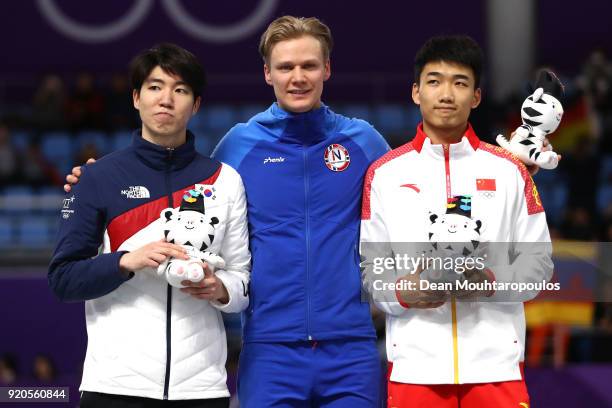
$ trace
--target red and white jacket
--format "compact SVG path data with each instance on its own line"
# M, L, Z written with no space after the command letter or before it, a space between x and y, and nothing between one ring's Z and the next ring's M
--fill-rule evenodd
M539 282L551 280L553 269L550 247L550 238L543 207L535 186L524 165L510 153L498 147L480 141L469 124L461 142L449 145L432 145L420 124L414 140L388 153L372 164L367 173L364 190L361 229L362 257L364 243L383 243L388 256L393 257L394 245L412 242L428 242L428 231L431 224L429 213L445 214L447 198L463 195L472 195L472 218L482 221L481 242L503 242L511 250L515 243L544 243L539 245L523 245L523 252L515 259L496 259L491 268L496 277L503 276L504 281ZM453 298L440 307L431 309L412 309L400 303L394 291L374 298L375 304L387 314L386 340L388 361L393 363L390 381L419 384L450 384L495 382L521 379L519 364L524 359L525 323L522 302L458 302ZM371 292L371 278L365 277L364 287ZM398 279L406 271L396 271ZM373 261L365 258L364 266Z

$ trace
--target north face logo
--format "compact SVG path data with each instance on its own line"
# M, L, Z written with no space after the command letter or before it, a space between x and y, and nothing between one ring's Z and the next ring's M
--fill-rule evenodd
M125 198L135 199L150 198L150 193L148 189L146 187L142 186L130 186L129 189L123 190L121 190L121 195L125 195L127 197Z

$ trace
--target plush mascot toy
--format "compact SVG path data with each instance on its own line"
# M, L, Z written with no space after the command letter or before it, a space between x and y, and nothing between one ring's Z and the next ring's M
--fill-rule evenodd
M430 213L429 241L432 248L426 256L444 260L470 257L474 255L480 243L480 237L482 222L471 217L472 199L471 195L462 195L447 199L446 214L439 215L434 213ZM443 268L426 270L422 275L426 280L441 282L453 282L464 279L463 271Z
M535 84L535 90L524 102L521 109L522 125L517 128L515 136L509 141L502 135L498 135L496 139L499 145L518 156L524 163L538 166L545 169L555 169L558 164L558 156L552 149L548 150L543 150L543 143L546 136L554 132L560 124L564 112L560 99L563 93L563 85L554 73L546 70L541 70Z
M206 262L212 270L225 267L225 261L215 253L211 252L215 236L215 227L219 222L218 217L209 217L205 214L204 197L199 191L189 190L183 197L179 209L169 208L164 209L160 215L163 226L165 238L168 242L180 245L185 248L190 260L171 258L158 266L158 275L164 275L169 284L175 287L182 288L181 281L187 280L193 282L200 282L204 277L204 271L200 262Z
M431 225L429 231L429 240L435 251L452 256L470 256L478 247L480 240L480 230L482 226L482 221L471 219L471 213L472 197L468 195L463 195L450 198L447 201L446 213L442 215L432 214L430 216Z

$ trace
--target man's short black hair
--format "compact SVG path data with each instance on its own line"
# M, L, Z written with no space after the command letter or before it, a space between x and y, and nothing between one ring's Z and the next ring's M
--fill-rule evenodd
M206 84L206 78L204 69L196 57L190 52L183 48L171 43L160 43L136 56L132 61L130 65L130 75L131 85L133 89L139 92L144 82L151 72L156 66L160 66L163 71L169 74L178 76L190 87L194 94L194 100L201 96Z
M483 65L483 53L481 48L471 37L464 35L453 35L449 36L438 36L428 39L417 53L415 59L414 67L415 83L419 84L421 74L426 64L432 62L438 62L442 61L455 63L467 66L471 68L474 74L475 82L475 88L479 88Z

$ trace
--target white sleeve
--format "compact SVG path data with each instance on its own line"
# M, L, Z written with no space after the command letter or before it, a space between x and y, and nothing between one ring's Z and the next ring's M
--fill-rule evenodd
M523 177L517 170L516 191L516 201L515 210L511 220L513 229L509 246L511 263L506 265L490 266L497 282L539 284L544 281L548 282L552 278L554 266L552 260L552 246L544 210L535 184L529 175ZM538 296L539 290L530 290L519 293L514 293L511 291L497 292L490 298L511 301L528 301Z
M247 210L244 186L240 176L232 169L236 179L236 185L234 189L233 200L223 242L219 255L225 260L226 266L224 270L218 270L214 273L223 283L229 293L229 301L226 305L212 300L211 305L224 312L235 313L243 311L249 304L248 288L249 283L251 259L249 248L249 237L247 219Z
M385 218L383 204L381 197L379 181L376 177L374 168L371 166L366 175L364 187L364 194L362 204L362 217L360 231L360 248L362 279L362 284L364 289L378 308L388 314L397 316L402 314L408 309L401 305L394 290L381 290L381 282L396 282L399 277L396 268L382 270L380 263L382 259L394 257L386 222L393 222Z

